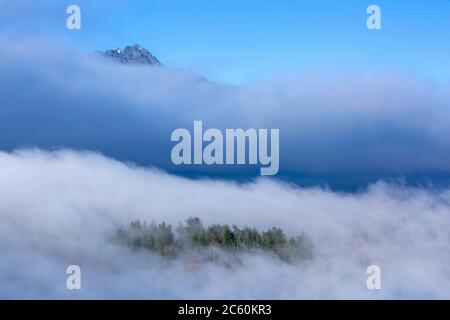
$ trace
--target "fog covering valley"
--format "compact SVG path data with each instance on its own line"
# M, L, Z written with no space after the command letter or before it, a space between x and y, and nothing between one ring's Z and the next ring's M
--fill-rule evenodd
M0 253L0 298L286 298L450 298L450 279L448 268L450 245L448 228L450 221L450 190L436 191L380 182L359 193L341 193L319 188L302 188L262 178L253 183L241 184L216 180L191 180L170 175L158 170L125 164L94 153L65 150L50 152L35 149L0 154ZM136 250L115 243L110 239L120 227L129 224L131 220L162 221L176 225L188 216L198 216L206 225L221 224L255 226L260 232L277 225L290 237L304 232L313 245L313 258L305 263L290 264L270 255L257 253L241 254L238 263L230 265L205 261L192 268L184 258L168 259L148 251ZM382 271L382 290L369 291L366 286L366 267L373 264L379 265ZM80 265L82 272L82 290L67 290L65 269L72 264Z
M240 87L209 82L195 72L158 67L123 66L75 51L48 39L13 40L0 36L0 247L0 298L155 298L255 299L338 298L450 298L450 186L437 183L434 178L448 177L450 170L450 85L399 72L340 73L318 70L266 80ZM221 166L186 167L172 165L170 133L177 128L191 128L194 120L202 120L207 128L280 128L280 174L274 177L258 177L259 167ZM174 229L190 217L198 217L204 226L223 225L254 228L260 235L274 227L281 229L287 240L302 234L311 246L308 258L290 261L258 240L252 250L234 249L214 243L203 244L191 260L189 242L179 242L180 253L167 258L157 247L117 243L117 231L135 221L171 224ZM302 187L302 176L332 177L337 180L370 175L374 182L361 184L352 192L328 188L326 179L314 186ZM66 267L79 264L82 275L82 290L66 290ZM370 264L381 267L381 290L368 290L366 269ZM420 174L426 183L412 186L402 177ZM192 172L202 174L194 179L190 177ZM240 179L250 172L251 179ZM397 179L384 179L385 174Z

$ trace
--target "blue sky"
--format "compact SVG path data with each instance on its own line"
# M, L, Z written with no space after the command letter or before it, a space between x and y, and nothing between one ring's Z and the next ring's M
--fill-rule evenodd
M49 36L54 39L60 39L84 52L138 43L150 50L166 65L194 70L215 81L240 84L281 74L288 74L311 70L354 71L395 70L422 74L429 78L448 81L450 77L450 0L416 0L412 1L394 0L299 1L275 0L256 1L252 0L187 0L115 1L88 1L84 0L50 1L0 0L0 32L16 36ZM65 8L70 4L78 4L82 11L82 30L66 30L65 25ZM371 4L378 4L382 11L382 30L367 30L366 25L366 7Z

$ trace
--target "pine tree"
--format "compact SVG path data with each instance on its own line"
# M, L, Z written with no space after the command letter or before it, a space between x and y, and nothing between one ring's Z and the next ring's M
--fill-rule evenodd
M225 227L223 235L223 243L226 248L231 248L235 247L235 237L233 233L229 228L230 227L226 226Z

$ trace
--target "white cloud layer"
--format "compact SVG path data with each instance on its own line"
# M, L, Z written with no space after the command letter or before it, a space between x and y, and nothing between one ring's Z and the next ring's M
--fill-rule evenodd
M380 182L359 193L350 194L338 193L316 188L300 188L265 179L244 185L216 180L190 180L169 175L161 171L128 165L93 153L84 153L67 150L48 152L35 149L0 154L0 298L276 298L450 298L450 275L448 263L450 259L450 190L426 190ZM262 256L245 256L242 264L231 269L213 264L202 265L200 271L190 271L182 260L168 262L150 254L139 254L114 245L108 240L115 228L134 219L164 221L175 224L190 216L199 216L206 224L219 223L255 226L263 230L274 225L282 228L289 234L297 234L304 230L314 244L315 257L309 265L293 266ZM66 267L71 264L81 265L82 273L82 291L66 290ZM381 291L369 291L366 287L366 267L372 264L380 265L382 272Z
M44 39L20 41L3 38L0 42L0 136L0 148L9 150L36 145L42 148L66 147L101 151L110 157L173 170L184 170L188 168L173 166L170 159L170 151L174 144L170 140L171 132L178 127L192 130L194 120L202 120L206 128L280 128L280 173L343 174L391 173L395 174L436 173L450 173L450 139L450 95L449 85L425 80L413 75L403 75L390 72L350 74L346 75L320 72L276 79L240 88L217 85L206 81L192 72L157 68L120 66L84 57ZM227 169L223 166L200 169L222 171Z

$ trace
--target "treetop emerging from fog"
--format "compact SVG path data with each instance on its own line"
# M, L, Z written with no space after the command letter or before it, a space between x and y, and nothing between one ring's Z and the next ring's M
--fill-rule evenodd
M183 256L191 256L196 253L202 254L202 260L218 262L218 249L234 255L241 253L263 253L273 255L284 261L292 263L312 259L312 245L305 234L288 238L280 228L273 227L260 233L255 228L231 226L216 224L204 227L201 221L198 217L187 218L184 224L180 223L174 233L172 226L163 222L159 224L154 223L148 224L138 220L131 222L128 226L118 229L114 239L119 243L124 244L132 248L149 250L165 257L173 258Z

